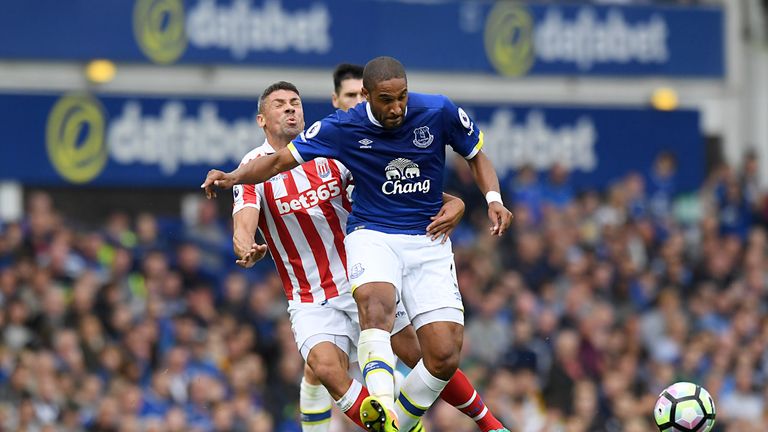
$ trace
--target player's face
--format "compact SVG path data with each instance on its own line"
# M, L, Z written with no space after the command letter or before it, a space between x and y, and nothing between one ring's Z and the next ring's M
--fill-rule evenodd
M346 111L365 100L362 94L362 79L349 78L342 81L340 87L339 92L333 94L332 99L333 107Z
M259 122L261 126L273 135L280 136L290 140L297 136L304 128L303 108L299 95L292 91L288 90L277 90L269 95L263 105Z
M403 78L394 78L389 80L379 82L370 93L363 89L363 95L367 98L374 116L381 124L386 129L393 129L399 127L403 122L408 98L407 81Z

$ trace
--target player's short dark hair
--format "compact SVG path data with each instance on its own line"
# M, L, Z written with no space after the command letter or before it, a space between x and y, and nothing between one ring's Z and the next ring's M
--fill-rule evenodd
M363 67L359 65L346 63L342 63L337 66L333 73L333 79L335 92L338 94L341 88L341 83L348 79L363 79Z
M274 83L269 86L263 91L258 103L258 112L261 113L263 104L270 95L275 92L279 90L286 90L295 92L299 97L300 95L299 91L295 85L289 82L283 81L279 81Z
M380 82L392 79L399 78L407 79L404 67L398 60L392 57L384 56L380 56L368 62L365 67L363 73L363 86L370 92Z

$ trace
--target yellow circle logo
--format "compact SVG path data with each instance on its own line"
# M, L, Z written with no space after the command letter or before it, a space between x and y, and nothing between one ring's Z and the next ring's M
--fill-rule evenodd
M168 64L175 62L185 51L187 44L185 29L185 15L182 0L137 0L134 9L133 23L135 39L143 53L155 63Z
M510 76L518 76L526 74L533 64L534 58L533 33L533 21L531 15L525 8L506 1L499 2L491 11L486 22L485 35L485 49L489 60L499 73Z
M49 158L53 166L62 177L73 183L86 183L100 174L106 165L107 159L107 150L105 144L105 117L103 109L97 100L90 96L82 94L65 95L55 103L48 117L46 131L46 147Z

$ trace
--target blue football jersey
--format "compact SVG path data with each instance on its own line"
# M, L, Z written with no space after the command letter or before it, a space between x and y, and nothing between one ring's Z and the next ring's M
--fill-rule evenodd
M288 146L297 161L303 162L319 157L333 158L343 163L354 175L353 207L347 223L347 232L363 228L389 233L406 234L425 234L427 227L442 205L443 180L447 145L465 158L471 159L479 152L483 144L482 133L464 111L444 96L410 93L403 123L395 129L384 129L371 113L368 103L359 104L348 112L338 111L312 125Z

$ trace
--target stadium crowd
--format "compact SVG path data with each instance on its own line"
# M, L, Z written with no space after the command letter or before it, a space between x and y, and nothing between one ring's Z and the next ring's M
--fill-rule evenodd
M499 241L487 235L486 205L463 161L451 164L445 189L462 197L468 205L463 224L452 234L459 279L466 309L466 332L462 367L482 392L486 403L513 432L646 432L654 430L651 413L659 391L680 379L700 383L715 397L718 410L717 431L763 431L768 373L768 272L765 200L758 187L756 158L749 155L737 170L724 165L714 170L697 192L676 189L675 159L663 153L646 173L629 173L604 191L576 191L568 181L568 171L557 165L542 177L530 167L522 167L504 182L505 199L513 204L514 230ZM202 201L196 223L178 227L152 212L133 214L116 211L99 227L84 227L59 212L50 195L40 191L29 194L25 219L0 226L0 431L254 431L300 431L297 404L303 364L293 341L282 286L270 259L245 272L233 267L229 214L220 215L214 202ZM475 430L473 422L440 401L427 416L428 431L459 432ZM352 430L340 416L335 416L332 431Z

